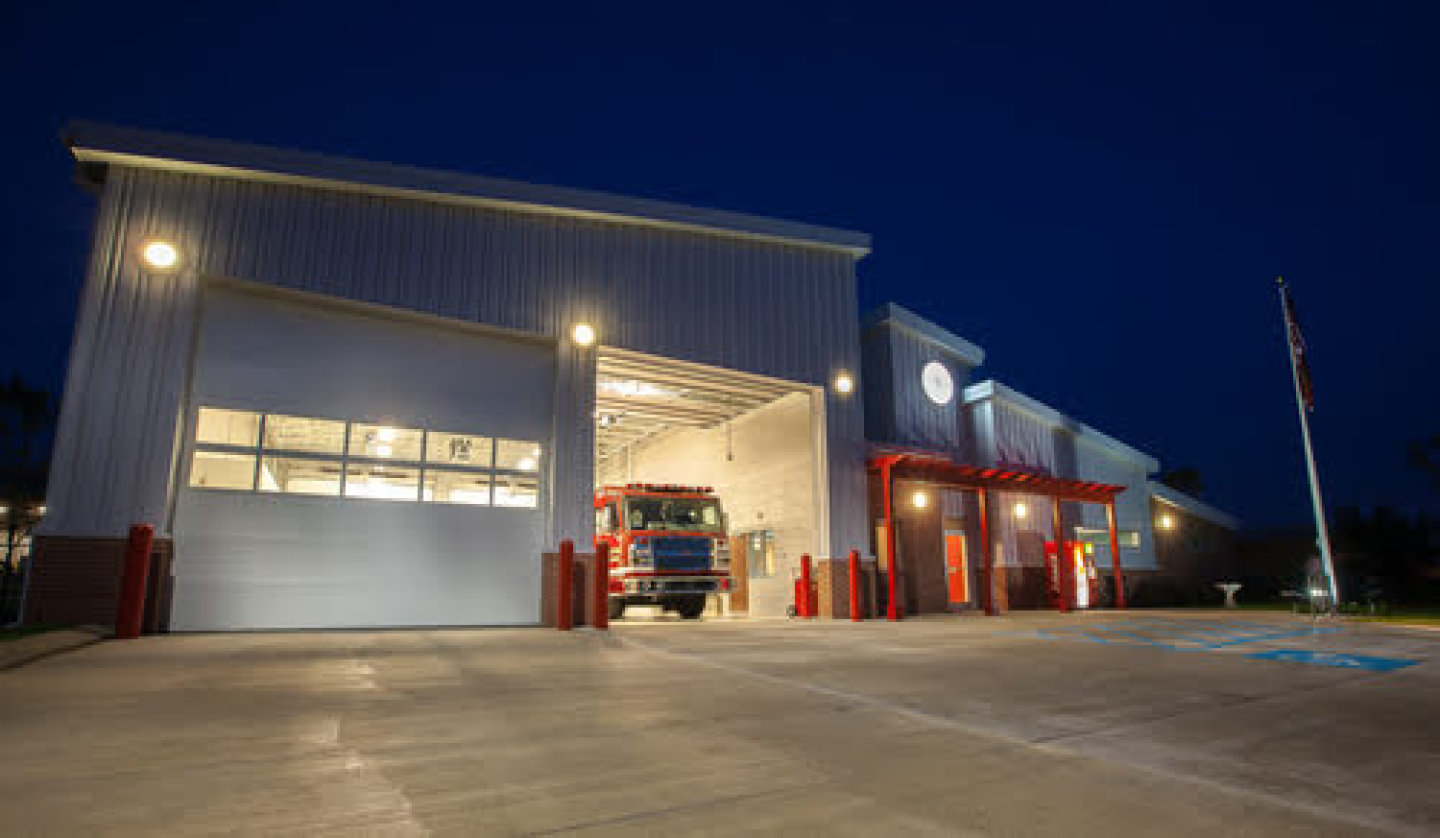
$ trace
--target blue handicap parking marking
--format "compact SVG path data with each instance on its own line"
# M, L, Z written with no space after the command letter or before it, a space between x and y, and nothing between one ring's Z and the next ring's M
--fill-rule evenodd
M1358 669L1379 672L1388 672L1416 664L1420 661L1411 659L1389 658L1320 651L1281 649L1249 654L1248 658L1263 660L1280 660Z

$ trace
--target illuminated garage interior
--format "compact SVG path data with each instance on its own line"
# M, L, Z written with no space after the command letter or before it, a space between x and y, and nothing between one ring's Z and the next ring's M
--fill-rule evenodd
M821 506L823 395L817 388L755 375L604 347L597 357L595 484L655 483L713 487L722 504L730 539L735 589L728 600L731 611L756 616L780 616L792 600L792 582L801 554L819 551Z

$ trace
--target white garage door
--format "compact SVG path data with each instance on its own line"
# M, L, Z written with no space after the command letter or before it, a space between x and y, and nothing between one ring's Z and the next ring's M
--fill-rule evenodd
M551 424L555 353L549 345L436 324L291 301L242 290L212 288L207 295L194 365L181 479L174 524L176 584L171 625L178 630L537 623L542 525L540 480Z

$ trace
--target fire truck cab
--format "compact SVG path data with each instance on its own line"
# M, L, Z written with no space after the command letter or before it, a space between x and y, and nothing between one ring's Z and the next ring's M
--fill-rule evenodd
M710 487L634 483L604 487L595 494L596 526L595 544L609 544L610 574L609 617L620 618L628 604L655 604L676 611L686 619L698 618L705 609L707 595L730 591L730 560L726 521L720 502Z

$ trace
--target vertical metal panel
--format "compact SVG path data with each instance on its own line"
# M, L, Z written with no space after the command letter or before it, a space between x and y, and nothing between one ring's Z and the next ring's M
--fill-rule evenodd
M948 452L961 457L966 449L962 394L972 368L947 352L901 328L883 322L867 329L863 343L868 384L867 401L867 420L872 439ZM922 384L922 369L931 362L941 363L950 374L954 385L954 396L947 404L937 405L925 394Z
M136 517L154 518L164 506L164 464L178 413L199 276L235 278L514 329L559 339L578 319L592 322L604 344L824 386L837 369L859 370L854 259L841 251L615 222L116 166L110 166L76 340L52 479L50 531L70 534L117 535ZM865 544L862 414L858 399L830 395L826 415L833 549ZM148 234L174 239L188 260L183 271L162 276L138 270L136 246ZM582 396L557 409L578 458L592 419ZM556 533L585 527L576 512L556 508ZM584 499L587 485L563 490Z

